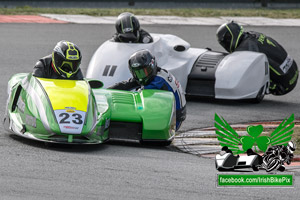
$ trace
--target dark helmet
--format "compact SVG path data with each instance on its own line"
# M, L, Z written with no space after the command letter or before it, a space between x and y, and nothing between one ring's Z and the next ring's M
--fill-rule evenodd
M73 43L66 41L62 41L58 42L54 48L52 54L52 62L53 66L58 74L65 78L69 78L73 76L79 69L79 68L81 61L81 57L82 59L81 53L78 47Z
M115 24L116 30L118 34L119 39L124 42L135 42L139 40L139 33L140 25L138 20L134 15L134 14L128 12L124 12L119 15Z
M150 83L153 79L157 73L157 64L154 56L147 50L140 50L132 55L129 60L129 69L133 77L138 83L142 85L146 85Z
M228 23L226 23L224 24L219 27L216 33L218 41L228 52L233 52L236 48L238 45L243 34L243 27L236 23L232 21Z

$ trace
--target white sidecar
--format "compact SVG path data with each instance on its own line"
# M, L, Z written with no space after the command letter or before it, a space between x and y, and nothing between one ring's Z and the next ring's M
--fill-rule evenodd
M228 170L232 171L235 169L247 168L251 168L255 171L258 171L259 169L259 159L257 155L241 156L235 156L231 153L224 153L220 152L222 153L216 155L215 161L216 169L220 171L224 171Z
M149 49L155 57L159 66L171 72L180 82L187 95L205 97L211 97L219 99L253 99L258 102L262 100L269 87L269 71L267 58L264 54L246 51L236 52L229 54L219 52L215 52L207 49L191 48L189 43L176 36L167 34L151 34L154 40L152 43L147 44L125 43L120 43L109 40L102 44L96 51L90 61L87 71L87 78L98 79L104 83L104 88L108 87L118 82L129 79L131 75L128 68L128 58L135 52L142 49Z

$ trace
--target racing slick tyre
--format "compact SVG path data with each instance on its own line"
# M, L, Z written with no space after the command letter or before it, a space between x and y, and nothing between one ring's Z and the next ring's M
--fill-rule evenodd
M253 171L259 171L259 167L257 166L252 166Z
M142 140L141 139L140 144L144 145L155 146L168 146L173 142L171 141L148 141Z
M259 91L256 97L256 98L249 100L253 103L260 103L263 99L265 95L265 86L263 86Z
M279 171L283 172L284 170L285 172L285 167L283 165L279 167L278 170Z

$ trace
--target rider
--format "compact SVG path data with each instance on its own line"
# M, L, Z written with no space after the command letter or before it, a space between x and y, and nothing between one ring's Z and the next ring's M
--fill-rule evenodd
M182 122L186 117L186 102L184 94L180 84L171 73L164 69L158 67L154 56L147 50L140 50L135 53L130 57L129 62L129 69L133 77L128 80L117 83L108 89L131 90L136 90L140 88L143 89L156 89L169 91L173 92L175 98L176 104L176 130L178 130Z
M117 33L115 33L113 37L113 41L117 42L132 43L149 43L153 42L153 40L149 33L144 30L140 28L139 20L134 16L134 14L128 12L124 12L119 15L117 20L115 24L115 26Z
M298 70L296 62L290 57L282 46L272 38L260 33L252 31L248 32L244 32L243 27L236 23L232 21L220 26L216 33L218 41L228 52L241 51L252 51L264 53L267 57L269 62L270 76L270 92L274 95L282 95L286 94L292 90L296 85L298 77Z
M277 145L269 147L263 156L263 167L267 169L265 170L271 170L267 168L271 162L272 165L272 161L277 158L280 162L278 166L278 170L283 171L285 170L284 163L290 164L293 158L293 153L295 150L295 145L291 140L286 146L284 145Z
M58 42L54 48L52 54L51 54L40 59L36 64L33 71L33 75L37 77L44 78L62 79L81 80L83 79L83 75L79 67L81 62L81 57L82 59L81 53L78 47L73 43L67 41L61 40L63 41Z

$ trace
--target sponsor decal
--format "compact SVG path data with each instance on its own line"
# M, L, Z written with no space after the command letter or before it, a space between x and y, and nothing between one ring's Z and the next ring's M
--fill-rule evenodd
M288 55L284 62L280 65L280 69L284 72L285 75L291 67L293 63L293 59L289 56Z
M75 113L76 108L74 107L65 107L67 113Z
M21 97L18 99L17 106L19 108L20 112L24 113L25 109L25 104Z
M131 28L127 28L123 29L125 33L132 32L133 29Z
M32 116L28 115L25 116L26 125L32 126L32 127L36 128L36 118Z
M66 126L63 127L66 129L76 129L74 130L80 129L78 127Z
M139 67L140 65L140 63L133 63L131 66L135 68L135 67Z

